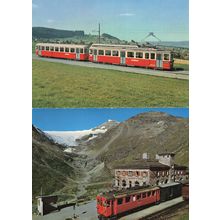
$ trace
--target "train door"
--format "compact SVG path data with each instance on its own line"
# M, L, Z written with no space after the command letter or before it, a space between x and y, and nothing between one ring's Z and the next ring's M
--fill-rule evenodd
M162 54L158 53L156 55L156 67L159 68L163 68L163 65Z
M125 51L120 51L120 63L121 65L125 65L126 63L125 55Z
M76 59L79 60L80 60L80 48L76 48Z
M94 49L93 61L97 61L97 49Z

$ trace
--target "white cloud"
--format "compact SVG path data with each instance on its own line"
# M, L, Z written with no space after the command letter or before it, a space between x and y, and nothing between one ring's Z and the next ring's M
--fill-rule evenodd
M32 3L32 8L35 9L39 7L37 4Z
M118 16L135 16L135 14L131 13L122 13Z
M48 18L47 23L53 23L54 21L55 20L49 19Z

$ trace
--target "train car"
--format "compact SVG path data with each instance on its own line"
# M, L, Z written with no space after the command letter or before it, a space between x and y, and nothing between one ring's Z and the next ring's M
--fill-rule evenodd
M173 183L164 184L159 186L160 188L160 202L162 202L176 198L182 195L182 184L177 182L173 182Z
M125 213L134 211L138 209L139 208L154 204L160 201L160 188L158 187L152 187L148 188L144 187L146 188L133 189L111 192L101 194L97 196L97 212L100 220L113 219L117 219L118 216L125 214Z
M174 62L173 57L173 53L170 51L152 48L141 48L135 45L113 45L97 44L93 44L89 49L89 61L93 62L104 63L129 66L140 67L150 68L155 69L169 70L173 69L173 64Z
M45 43L40 43L36 44L36 55L44 57L60 58L64 59L77 60L87 61L89 58L89 46L87 45L66 44L61 44Z

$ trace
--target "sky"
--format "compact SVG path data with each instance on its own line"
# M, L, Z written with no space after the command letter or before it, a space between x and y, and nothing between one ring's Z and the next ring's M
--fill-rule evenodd
M181 117L188 118L189 116L188 108L84 108L80 109L80 108L73 109L32 109L32 123L39 128L44 131L71 131L86 130L97 126L109 120L115 120L121 122L130 118L131 117L143 112L152 111L156 111L165 112L172 115Z
M32 26L34 27L39 26L70 30L84 30L86 34L97 34L92 30L97 30L99 21L101 25L101 33L107 33L124 40L129 40L142 41L147 36L149 32L152 32L163 41L189 41L189 4L188 0L32 0ZM152 37L147 39L150 41L156 40Z

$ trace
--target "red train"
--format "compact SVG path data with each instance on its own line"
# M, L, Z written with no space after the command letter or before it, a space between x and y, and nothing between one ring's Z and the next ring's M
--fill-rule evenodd
M87 61L100 63L104 63L120 65L129 66L157 69L169 70L173 69L173 53L170 51L152 48L143 48L133 45L121 45L99 44L93 44L89 47L88 45L59 44L43 43L37 43L36 46L36 55L46 57L50 57L67 59Z
M128 213L133 212L142 208L146 208L148 206L169 200L178 197L182 195L182 183L170 183L159 186L145 188L131 189L119 191L114 191L106 193L100 194L97 197L97 210L98 216L100 220L116 219L120 216L126 215Z

